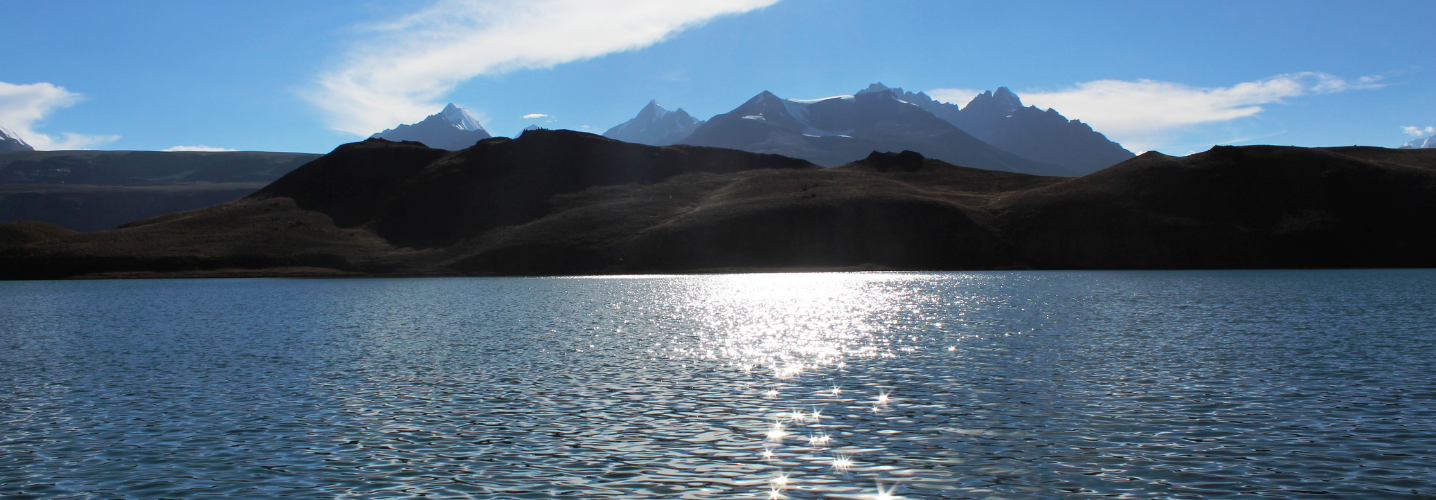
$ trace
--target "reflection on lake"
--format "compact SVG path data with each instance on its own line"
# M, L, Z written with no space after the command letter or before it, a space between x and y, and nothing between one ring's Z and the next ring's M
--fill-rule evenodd
M1436 271L878 273L497 279L245 280L0 283L0 495L19 498L301 497L672 498L839 498L1296 497L1431 497L1436 488Z

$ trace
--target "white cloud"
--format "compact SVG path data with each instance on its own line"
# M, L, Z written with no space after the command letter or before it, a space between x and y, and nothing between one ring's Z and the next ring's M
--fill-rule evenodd
M523 119L535 119L546 118L550 115L540 113L533 113L527 114L522 116Z
M1428 126L1423 129L1417 126L1403 126L1401 129L1403 133L1415 137L1419 137L1426 134L1436 133L1436 127Z
M217 152L236 151L235 149L231 149L207 146L204 145L192 146L179 145L160 150L166 152Z
M925 92L935 100L955 104L961 107L965 107L972 99L984 91L979 90L955 88L940 88Z
M1383 87L1380 76L1359 77L1354 83L1326 73L1302 72L1282 75L1251 82L1244 82L1228 87L1202 88L1176 83L1142 79L1137 81L1103 80L1080 83L1073 87L1055 91L1025 91L1018 94L1025 103L1044 108L1054 108L1069 118L1080 119L1130 149L1157 149L1175 132L1198 125L1229 121L1254 116L1266 109L1261 105L1284 102L1287 98Z
M438 0L433 5L388 24L370 27L363 40L352 47L346 61L337 69L320 75L315 87L304 96L326 113L330 128L362 136L423 117L442 106L441 98L460 83L477 76L523 69L535 69L646 47L718 17L742 13L772 5L779 0L527 0Z
M60 138L37 132L33 128L53 111L71 106L83 99L82 95L49 83L15 84L0 82L0 126L9 129L37 150L58 150L79 149L119 139L118 135L89 135L70 133L62 133Z

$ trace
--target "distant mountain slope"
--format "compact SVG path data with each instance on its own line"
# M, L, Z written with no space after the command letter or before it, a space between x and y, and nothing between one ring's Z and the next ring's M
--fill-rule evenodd
M873 151L890 152L910 150L951 163L974 168L1048 175L1072 175L1066 168L1024 159L980 141L929 112L899 99L887 91L815 100L782 99L766 90L733 111L713 117L680 143L784 155L808 160L821 165L834 166L865 158Z
M892 91L900 98L932 113L977 138L1003 150L1033 161L1064 166L1079 174L1089 173L1134 157L1132 153L1079 120L1068 120L1054 109L1043 111L1033 107L1023 107L1020 98L1005 87L978 95L964 107L933 100L923 92L913 93L897 88L889 88L878 82L858 93Z
M1414 139L1400 146L1400 149L1413 149L1436 148L1436 135Z
M201 182L217 183L234 182L270 182L322 155L301 153L239 152L85 151L33 151L0 153L0 184L81 184L104 185L168 185Z
M663 146L677 143L688 137L693 131L706 122L694 118L682 109L670 112L655 100L649 103L633 118L604 132L603 136L609 138L627 142L658 146Z
M32 151L35 149L22 140L15 134L3 128L0 128L0 152L21 151Z
M471 146L480 140L492 137L467 110L450 103L439 113L429 116L415 124L404 124L372 135L371 138L380 138L393 141L416 141L436 149L457 150L464 149Z
M1153 152L1081 178L1048 177L960 167L912 153L874 153L847 165L825 169L791 158L693 146L651 147L570 131L531 131L517 139L495 138L458 153L376 139L343 146L249 197L226 204L153 218L112 230L79 234L39 223L0 223L0 279L83 277L567 274L813 269L1109 269L1359 267L1436 267L1436 170L1436 149L1222 147L1178 159Z
M0 153L0 222L29 220L55 224L79 231L96 231L168 213L189 210L231 201L247 195L320 155L291 153L235 152L67 151L23 151Z

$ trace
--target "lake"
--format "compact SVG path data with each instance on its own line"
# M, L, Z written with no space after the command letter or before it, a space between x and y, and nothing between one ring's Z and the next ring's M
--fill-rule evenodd
M844 273L544 278L135 280L0 283L0 495L7 498L384 497L581 498L1228 498L1415 498L1436 496L1436 270L1333 270L1291 271Z

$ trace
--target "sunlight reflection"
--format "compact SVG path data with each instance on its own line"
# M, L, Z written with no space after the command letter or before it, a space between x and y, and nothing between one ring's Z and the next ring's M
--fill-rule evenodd
M815 435L811 435L808 439L809 446L826 446L830 442L831 438L828 434L824 433L820 433Z
M871 497L875 500L897 500L903 498L898 496L894 495L898 485L892 485L885 488L883 484L879 482L876 485L876 494Z
M773 427L766 433L767 439L771 441L777 441L781 442L786 435L788 434L781 423L774 423Z
M686 296L698 296L703 299L685 301L701 309L690 313L707 326L700 331L700 344L686 348L676 348L677 354L694 358L718 357L729 360L747 371L756 366L765 366L776 380L799 379L816 370L834 367L845 369L848 357L893 357L904 347L890 344L885 335L893 318L906 304L913 292L911 287L901 285L910 283L911 276L892 273L855 274L851 273L801 273L797 274L747 274L714 276L692 281L689 287L680 292ZM835 385L833 396L842 392Z
M824 404L841 403L844 392L839 383L851 360L892 358L916 351L920 337L901 330L899 319L912 309L918 288L912 286L912 276L892 273L847 274L765 274L708 276L685 282L687 286L675 292L690 309L679 313L700 321L691 338L697 343L678 343L660 336L658 346L680 359L716 359L752 378L752 385L765 388L757 392L774 406L756 413L758 427L753 430L762 434L763 448L756 453L774 475L769 480L768 498L783 498L794 480L776 467L792 465L779 458L778 451L791 436L808 447L798 460L815 460L831 474L847 477L856 464L850 454L812 455L815 450L830 452L850 415L838 414L826 417L832 420L831 427L824 425ZM895 401L884 387L870 401L876 414ZM879 486L876 498L893 498L891 489ZM798 404L784 409L784 401ZM815 402L810 411L801 408Z

